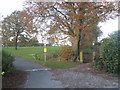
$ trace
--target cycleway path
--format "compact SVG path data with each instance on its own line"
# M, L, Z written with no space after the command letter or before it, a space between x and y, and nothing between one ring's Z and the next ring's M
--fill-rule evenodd
M61 82L59 81L53 80L54 76L52 75L53 73L49 71L50 69L50 68L43 66L42 66L39 64L35 63L35 62L24 59L17 57L14 58L16 59L13 63L13 65L17 68L15 69L22 70L28 72L26 83L23 85L23 88L63 88L63 86Z

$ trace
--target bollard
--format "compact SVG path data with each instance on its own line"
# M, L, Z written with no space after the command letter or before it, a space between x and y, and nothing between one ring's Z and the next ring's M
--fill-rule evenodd
M83 51L80 51L80 62L83 63Z
M46 56L47 48L44 48L44 60L46 63Z

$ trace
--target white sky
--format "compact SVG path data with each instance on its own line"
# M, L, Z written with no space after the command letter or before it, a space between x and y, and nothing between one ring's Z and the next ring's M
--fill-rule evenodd
M100 28L103 32L103 34L101 38L107 37L108 35L109 34L113 32L114 31L118 30L118 18L114 18L116 19L111 19L103 23L99 23L99 27L100 26L102 27Z
M0 3L0 14L5 17L5 16L9 15L15 10L22 10L23 6L23 1L26 1L24 0L1 0ZM108 21L104 23L100 23L99 26L101 26L101 30L103 31L103 35L102 38L107 37L109 33L114 32L112 31L118 30L118 19L117 18L114 20L108 20Z
M12 11L13 12L15 10L22 10L23 6L21 5L23 5L23 1L26 1L24 0L0 0L0 13L4 16L10 15Z

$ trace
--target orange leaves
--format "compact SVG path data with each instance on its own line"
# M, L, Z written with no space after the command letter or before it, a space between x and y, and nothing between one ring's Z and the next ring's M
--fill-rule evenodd
M51 21L55 22L53 26L52 24L48 27L50 27L50 29L48 33L49 34L53 35L59 32L66 34L73 37L78 35L80 30L90 30L94 29L94 25L93 24L97 23L104 20L108 19L111 13L117 9L115 9L116 5L116 4L109 2L110 3L104 2L64 2L58 3L60 2L55 2L47 3L49 2L44 3L40 3L34 2L33 4L31 3L29 12L31 9L33 16L34 14L35 18L38 18L38 22L42 22L43 24L43 21L39 21L40 19L40 18L44 17L44 19L51 19ZM28 16L29 17L28 19L29 21L29 18L33 18ZM25 16L25 14L22 15Z
M33 22L34 17L33 16L29 14L27 10L24 10L20 12L19 15L20 21L22 26L25 27L25 32L30 35L31 34L35 33L36 32L37 32L35 28L35 27L34 23L36 22Z
M62 46L60 52L60 56L61 60L63 60L67 61L71 59L73 52L70 46Z

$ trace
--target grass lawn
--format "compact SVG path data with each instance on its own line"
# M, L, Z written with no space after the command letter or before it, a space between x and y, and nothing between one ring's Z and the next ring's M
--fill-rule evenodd
M60 47L47 47L47 60L48 61L44 62L44 55L43 51L44 47L18 47L18 51L17 49L16 51L14 47L5 47L2 49L10 53L14 56L16 56L26 59L31 60L36 62L47 66L53 68L68 68L73 67L81 63L76 62L78 63L70 61L69 62L63 61L58 61L60 60L56 57L59 55ZM34 58L37 56L39 59Z

